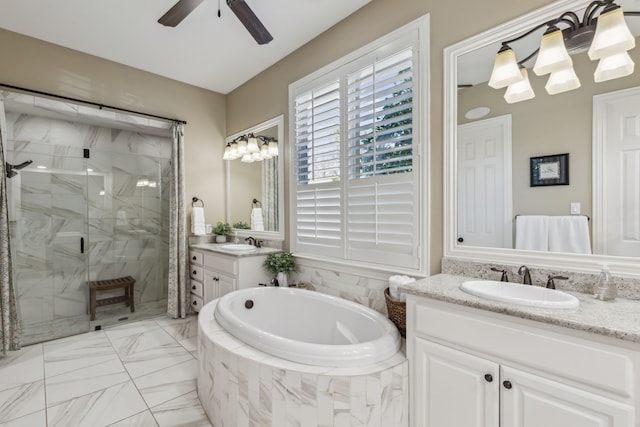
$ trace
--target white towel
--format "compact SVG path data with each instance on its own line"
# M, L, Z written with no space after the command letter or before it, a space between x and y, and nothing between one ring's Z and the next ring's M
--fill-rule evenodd
M264 223L263 219L262 208L259 208L255 207L257 208L252 208L251 215L251 229L255 231L264 231Z
M204 211L204 207L193 207L191 215L191 230L193 235L206 235L206 229Z
M548 249L549 223L549 217L542 215L518 215L516 218L516 239L515 248L528 250L547 251Z
M399 286L414 282L415 282L415 278L412 278L408 276L402 275L395 275L389 277L389 293L392 299L403 302L406 301L406 294L399 292Z
M591 249L588 222L587 216L577 215L571 216L553 216L549 218L549 250L553 252L576 253L591 254Z

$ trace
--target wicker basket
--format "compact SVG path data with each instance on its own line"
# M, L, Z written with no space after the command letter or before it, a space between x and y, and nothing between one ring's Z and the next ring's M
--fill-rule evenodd
M399 331L402 337L406 338L406 303L398 301L392 299L389 293L389 288L386 288L384 292L386 303L388 315L389 319L395 324Z

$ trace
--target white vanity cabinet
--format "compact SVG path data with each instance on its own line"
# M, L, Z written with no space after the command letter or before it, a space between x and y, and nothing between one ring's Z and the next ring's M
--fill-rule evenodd
M418 427L482 426L488 427L640 427L637 414L640 409L640 355L637 344L620 340L567 330L559 327L409 295L407 299L407 355L410 361L411 405L411 426Z
M232 254L224 254L211 251L190 248L191 304L195 311L199 311L203 305L230 292L241 288L258 286L259 283L268 283L270 277L263 267L266 255L237 256Z

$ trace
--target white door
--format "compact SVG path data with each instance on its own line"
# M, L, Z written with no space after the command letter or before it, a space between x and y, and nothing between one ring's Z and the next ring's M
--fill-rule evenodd
M594 209L594 252L599 254L640 257L640 87L594 97Z
M458 126L457 144L458 196L458 243L462 245L503 248L512 248L512 227L511 162L511 114Z
M463 352L448 348L420 338L415 338L414 356L413 375L416 380L412 395L413 416L411 423L413 427L499 427L499 368L497 364Z
M500 392L501 406L501 427L634 427L634 408L606 398L556 382L511 368L501 366L501 388Z

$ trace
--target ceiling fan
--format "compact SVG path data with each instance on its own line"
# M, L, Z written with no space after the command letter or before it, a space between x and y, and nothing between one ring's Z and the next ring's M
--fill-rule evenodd
M259 45L266 44L274 39L244 0L225 0L229 7L253 37ZM157 22L165 26L175 27L205 0L179 0L176 4L163 15ZM220 16L220 10L217 15Z

